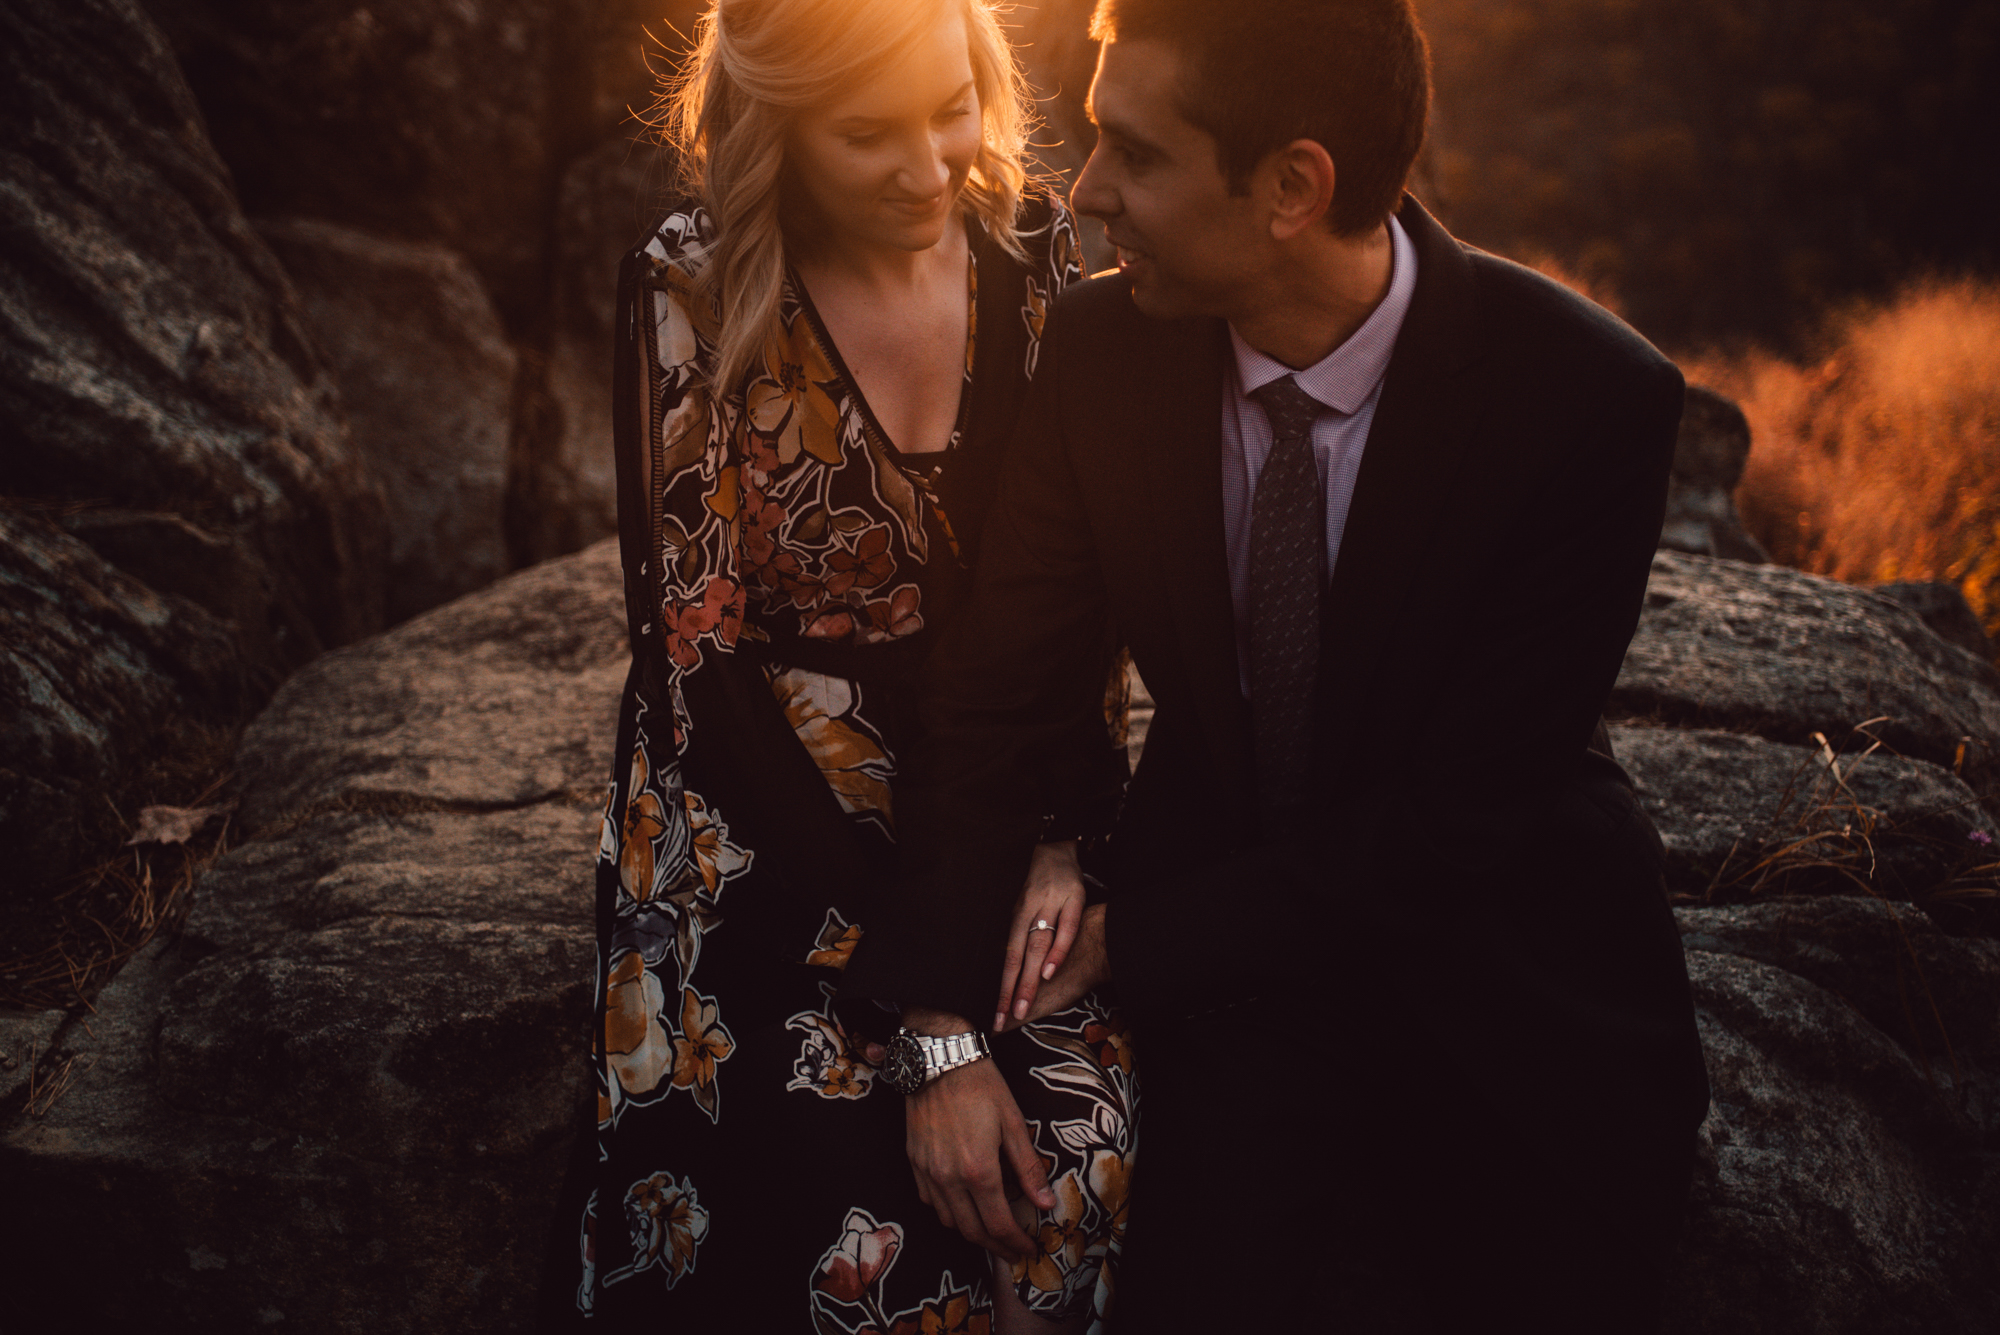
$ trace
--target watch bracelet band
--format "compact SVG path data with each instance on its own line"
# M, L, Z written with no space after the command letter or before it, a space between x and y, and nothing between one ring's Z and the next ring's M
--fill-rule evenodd
M912 1035L924 1051L927 1080L948 1071L974 1062L990 1055L983 1034L976 1030L945 1036Z

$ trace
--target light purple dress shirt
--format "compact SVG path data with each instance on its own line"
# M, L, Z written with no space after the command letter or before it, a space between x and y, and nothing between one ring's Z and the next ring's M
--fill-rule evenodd
M1248 697L1250 541L1251 506L1255 488L1273 444L1272 429L1264 410L1248 393L1285 375L1295 375L1300 387L1324 406L1313 426L1312 442L1320 479L1326 493L1326 571L1334 570L1364 449L1394 346L1407 312L1416 281L1415 249L1395 217L1389 219L1393 273L1387 294L1358 330L1320 361L1298 372L1248 346L1231 326L1230 332L1234 356L1225 376L1221 451L1225 534L1242 690Z

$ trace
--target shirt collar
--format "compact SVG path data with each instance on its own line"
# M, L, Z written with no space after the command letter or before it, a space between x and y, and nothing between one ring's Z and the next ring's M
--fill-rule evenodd
M1322 360L1297 372L1249 346L1231 325L1229 329L1239 384L1245 396L1285 375L1295 375L1300 386L1315 399L1342 414L1351 415L1367 401L1386 372L1400 328L1407 313L1416 282L1416 257L1414 246L1393 214L1387 221L1392 247L1392 276L1387 294L1359 328Z

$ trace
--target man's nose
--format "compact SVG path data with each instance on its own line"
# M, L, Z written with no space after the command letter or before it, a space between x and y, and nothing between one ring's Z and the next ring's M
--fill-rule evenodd
M1075 213L1103 220L1117 214L1119 206L1116 192L1107 186L1100 164L1103 156L1101 145L1093 150L1072 187L1071 206Z

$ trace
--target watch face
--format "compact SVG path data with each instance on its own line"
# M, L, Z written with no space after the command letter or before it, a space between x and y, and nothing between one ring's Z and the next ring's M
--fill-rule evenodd
M925 1081L926 1066L923 1051L913 1037L907 1034L897 1034L886 1046L885 1064L882 1072L886 1080L902 1093L913 1094L922 1088Z

